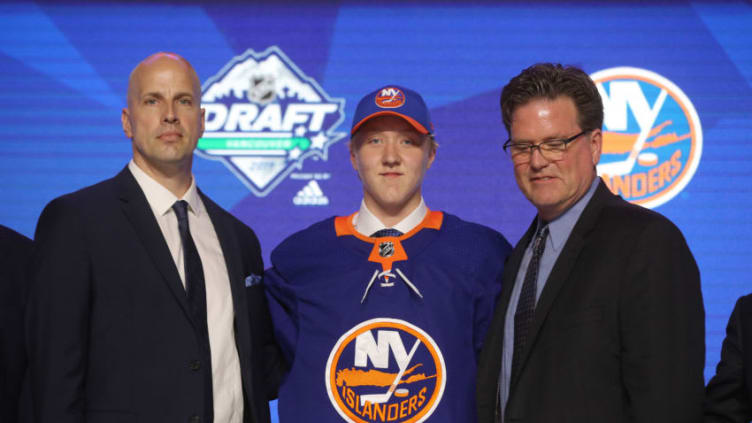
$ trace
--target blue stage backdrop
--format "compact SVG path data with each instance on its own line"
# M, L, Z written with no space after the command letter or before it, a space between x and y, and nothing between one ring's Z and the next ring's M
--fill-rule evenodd
M193 165L199 187L254 229L261 240L267 266L269 251L286 236L325 217L352 213L359 206L361 187L348 159L347 136L355 104L364 93L391 82L420 91L430 107L440 148L423 190L429 207L444 210L500 230L515 244L535 214L516 187L510 163L500 148L507 135L501 123L498 100L501 87L520 70L536 62L551 61L581 66L597 81L606 109L604 156L598 170L615 192L668 216L682 229L701 269L706 315L707 347L706 378L714 373L726 322L736 298L752 290L752 228L749 178L752 172L752 5L748 2L610 2L603 6L589 3L517 2L266 2L109 3L79 2L3 2L0 9L0 152L1 223L32 237L39 212L52 198L115 175L130 159L130 142L123 136L120 120L130 69L154 51L176 51L193 63L203 83L203 104L207 111L207 127Z

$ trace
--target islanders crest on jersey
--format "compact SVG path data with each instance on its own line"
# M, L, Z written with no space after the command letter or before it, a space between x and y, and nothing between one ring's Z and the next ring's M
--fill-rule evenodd
M353 423L371 423L382 422L415 423L423 422L430 417L441 400L446 382L446 370L442 353L432 338L420 328L406 321L387 318L377 318L360 323L341 336L332 349L325 368L325 383L332 406L345 421Z
M344 119L344 100L330 97L316 81L305 75L278 47L273 46L258 54L250 49L233 59L202 86L202 106L206 111L205 131L197 146L197 152L202 157L221 161L257 196L265 196L270 192L295 169L301 169L306 158L327 160L329 147L346 135L342 132L334 132Z
M598 71L591 75L602 98L604 109L604 120L602 154L597 170L611 191L631 202L651 208L664 204L683 190L692 178L698 166L702 151L702 131L699 118L692 103L679 87L664 77L652 71L630 67L617 67Z

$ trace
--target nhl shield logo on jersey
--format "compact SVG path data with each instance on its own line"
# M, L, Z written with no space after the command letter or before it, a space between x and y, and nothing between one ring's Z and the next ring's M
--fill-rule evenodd
M385 241L387 242L381 242L379 245L379 255L386 258L394 255L395 250L393 242L389 241Z
M353 423L395 422L400 423L420 423L429 418L441 400L446 382L446 372L444 360L441 352L431 337L421 329L403 320L384 318L377 318L360 323L343 335L333 347L326 365L325 382L331 403L345 421Z
M649 70L629 67L618 67L598 71L591 75L601 95L604 107L603 142L601 160L597 167L598 173L613 192L634 203L653 208L665 203L682 191L693 177L699 163L702 151L702 130L697 112L687 96L673 82Z
M334 131L344 121L344 99L330 98L313 78L306 76L278 47L271 47L259 54L250 49L233 59L202 86L202 106L206 111L205 133L198 143L197 152L202 157L221 161L257 196L265 196L294 170L302 168L305 159L312 157L327 160L329 147L344 137L346 133Z

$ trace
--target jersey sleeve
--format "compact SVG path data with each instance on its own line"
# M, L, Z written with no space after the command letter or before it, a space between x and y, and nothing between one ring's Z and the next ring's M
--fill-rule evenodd
M298 332L297 303L296 298L292 291L292 288L276 268L273 267L266 270L264 276L264 283L269 309L272 319L274 334L286 360L289 364L293 362Z
M496 237L487 249L488 253L482 263L478 266L477 287L474 309L474 322L473 345L477 358L479 355L489 326L494 314L494 310L501 288L503 277L504 264L512 248L506 239L501 234L495 233Z

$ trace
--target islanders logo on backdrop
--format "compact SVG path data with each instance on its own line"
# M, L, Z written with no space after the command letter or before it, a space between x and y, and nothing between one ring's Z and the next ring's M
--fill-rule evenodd
M601 159L597 167L598 172L612 192L620 195L628 201L651 208L664 204L682 191L692 178L698 166L702 152L702 130L696 110L688 98L678 86L662 76L647 70L629 67L618 67L598 71L591 75L603 100L604 110L603 144Z
M257 196L265 196L295 169L301 169L305 160L311 157L327 160L329 147L346 135L335 130L344 119L344 99L329 97L316 81L305 75L278 47L273 46L260 53L249 50L234 58L202 86L202 106L206 111L206 129L198 144L197 152L202 157L221 161Z
M343 335L333 347L326 365L325 382L331 403L345 421L355 423L394 422L401 423L419 423L429 418L441 400L446 382L446 370L442 353L431 337L418 327L406 321L386 318L377 318L360 323Z

